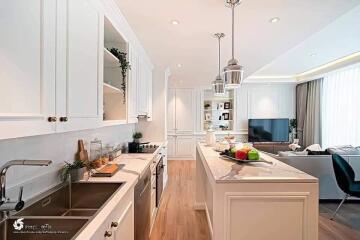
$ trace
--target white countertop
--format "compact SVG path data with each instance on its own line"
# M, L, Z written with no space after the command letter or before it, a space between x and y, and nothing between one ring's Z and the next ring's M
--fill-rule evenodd
M79 234L75 239L90 239L93 235L99 226L110 214L119 201L124 197L129 190L135 186L137 182L140 177L150 165L155 156L159 153L164 144L165 143L153 142L150 144L155 144L159 146L155 152L150 154L141 153L139 154L135 153L129 154L122 154L111 163L125 164L125 167L117 172L114 176L110 177L90 177L88 181L91 182L126 182L120 189L107 203L95 217L88 224Z
M201 159L205 166L210 172L216 183L233 182L318 182L318 179L279 161L272 157L260 151L260 157L274 164L260 163L262 162L256 163L240 164L234 161L222 159L219 154L211 147L206 146L204 143L197 143L197 149L200 153Z

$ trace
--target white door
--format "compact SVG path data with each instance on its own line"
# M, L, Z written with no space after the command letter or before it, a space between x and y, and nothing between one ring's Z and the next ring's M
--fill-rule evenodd
M103 71L103 47L104 35L103 30L104 24L104 20L103 16L90 1L84 0L78 0L76 1L61 1L59 4L58 22L59 26L57 34L58 38L57 55L57 114L60 121L58 131L64 131L86 129L100 126L102 118L102 93Z
M175 124L176 128L175 129L177 133L193 133L194 131L194 125L195 117L194 110L195 106L194 101L194 94L193 89L176 89L176 111Z
M137 117L138 115L137 105L138 92L137 94L138 80L138 54L133 46L130 45L129 50L130 50L129 55L130 62L131 68L129 71L128 92L128 122L131 123L137 123L138 121Z
M114 232L113 230L114 236L114 240L134 240L134 209L133 202L130 202L129 204L120 217L116 222L118 227L114 227Z
M0 27L1 31L0 44L0 94L1 98L0 105L0 139L12 138L42 134L53 133L56 129L56 121L48 122L48 117L55 117L55 48L56 0L45 1L33 0L12 0L10 1L1 1L0 8Z
M167 157L171 159L172 157L176 157L176 136L168 136L167 139L168 140L167 147Z
M176 127L175 124L176 103L176 98L175 89L168 89L167 104L167 129L168 133L173 133L174 135Z
M195 159L195 141L193 136L177 136L176 139L176 157L185 158L191 158Z

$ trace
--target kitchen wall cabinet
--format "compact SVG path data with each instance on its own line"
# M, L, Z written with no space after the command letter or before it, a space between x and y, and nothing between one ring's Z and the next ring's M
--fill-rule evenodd
M104 81L104 50L105 41L104 36L105 20L108 16L113 20L118 31L125 34L124 38L134 53L129 60L135 69L129 73L128 88L125 110L130 115L124 117L123 121L118 121L114 124L120 124L137 122L137 116L141 113L146 113L151 119L152 111L152 65L128 24L124 22L122 17L117 16L120 12L110 10L117 4L109 2L81 0L75 1L58 1L54 0L44 1L33 0L25 1L15 0L2 3L0 10L1 20L0 25L3 35L8 37L0 39L0 62L1 66L0 79L1 86L0 91L2 98L0 105L0 139L12 138L95 128L108 125L103 120L103 93L106 92Z
M1 2L0 13L1 18L0 25L1 33L3 37L0 38L0 63L1 67L0 76L0 93L1 97L0 108L0 139L13 138L17 137L51 133L56 132L56 123L48 121L48 117L55 116L55 60L55 50L56 0L45 1L31 0L26 1L15 0Z
M58 11L57 54L57 72L56 95L56 114L60 121L57 131L67 131L94 128L100 125L102 118L102 89L103 73L102 68L103 51L104 17L93 4L86 0L79 0L75 1L62 1L58 3Z
M128 122L131 123L137 123L138 121L137 116L138 118L138 103L137 105L138 94L137 90L138 86L138 76L139 56L136 50L133 46L129 46L129 59L131 67L129 71L128 90Z
M147 64L145 60L140 58L139 60L138 71L138 91L137 96L138 96L137 100L138 108L138 115L143 115L147 116L147 120L151 120L152 114L152 67L151 67Z

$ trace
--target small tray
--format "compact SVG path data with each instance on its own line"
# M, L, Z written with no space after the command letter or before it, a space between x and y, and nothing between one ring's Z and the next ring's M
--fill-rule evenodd
M220 155L221 158L229 160L236 161L236 162L241 164L242 163L260 163L258 162L264 163L271 164L272 166L273 162L265 160L261 158L258 160L241 160L225 155Z

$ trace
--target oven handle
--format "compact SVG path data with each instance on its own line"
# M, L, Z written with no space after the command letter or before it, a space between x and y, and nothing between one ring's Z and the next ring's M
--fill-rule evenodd
M139 196L141 198L144 193L145 192L147 188L150 183L150 182L149 180L141 192Z

